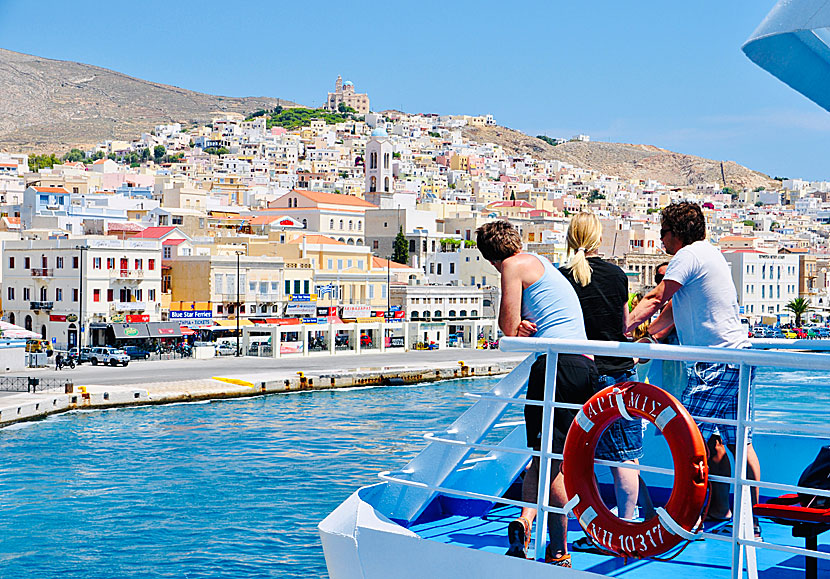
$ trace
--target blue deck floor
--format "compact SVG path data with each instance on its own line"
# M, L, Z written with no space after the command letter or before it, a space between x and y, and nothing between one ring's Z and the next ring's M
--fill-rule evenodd
M576 552L572 553L574 568L615 577L667 579L712 579L727 578L731 576L731 543L713 540L705 540L692 543L678 556L670 561L636 560L625 564L623 559L595 554ZM413 526L411 530L426 539L497 553L504 553L508 546L506 531L507 525L518 516L519 510L514 507L498 507L482 517L452 516ZM757 549L759 579L802 579L805 575L805 557L764 549ZM763 539L777 544L804 547L804 539L792 537L790 528L762 521ZM569 544L584 535L575 519L569 519ZM830 577L830 561L819 560L818 577ZM830 533L819 538L819 550L830 553ZM706 525L707 532L722 524L712 526ZM535 547L531 542L531 554Z

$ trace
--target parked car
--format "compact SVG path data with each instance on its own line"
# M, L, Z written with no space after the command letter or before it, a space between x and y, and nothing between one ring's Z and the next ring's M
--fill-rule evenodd
M786 339L786 335L779 329L777 330L772 330L770 335L768 337L776 339Z
M90 358L89 356L91 351L91 347L82 347L79 352L78 347L74 347L69 350L69 355L73 357L78 364L85 362L89 362Z
M121 364L126 367L129 364L130 358L127 353L122 350L109 347L92 347L89 356L92 365L107 364L114 366Z
M40 353L45 352L48 358L53 355L53 349L49 341L41 339L29 339L26 343L25 351L31 353Z
M788 329L783 331L784 336L789 339L794 339L798 338L798 334L794 331L790 329Z
M830 328L824 327L820 327L816 329L819 338L830 338Z
M807 339L808 337L808 332L803 328L795 328L791 331L794 331L799 339Z
M231 356L236 354L236 346L230 343L226 342L218 342L215 347L216 355L223 356L227 355Z
M123 348L124 352L128 355L131 360L140 359L147 360L150 356L150 352L138 346L131 346L133 345Z

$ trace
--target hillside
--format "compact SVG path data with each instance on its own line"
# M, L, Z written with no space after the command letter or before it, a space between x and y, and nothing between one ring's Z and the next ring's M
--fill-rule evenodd
M702 183L722 183L721 162L690 155L673 152L653 146L597 142L569 142L554 147L539 139L511 129L499 126L478 128L467 127L462 131L465 137L481 142L490 142L499 144L507 151L514 154L529 154L542 159L557 160L577 166L628 179L654 179L669 185L686 186ZM730 161L724 161L723 168L727 185L733 187L770 187L773 182L768 176Z
M67 61L53 60L0 49L0 150L15 150L49 152L61 152L77 145L88 146L105 139L133 139L160 123L179 122L186 124L209 121L213 115L230 112L245 114L264 108L274 108L278 103L283 106L296 106L293 102L263 97L228 97L205 94L139 79L99 67Z

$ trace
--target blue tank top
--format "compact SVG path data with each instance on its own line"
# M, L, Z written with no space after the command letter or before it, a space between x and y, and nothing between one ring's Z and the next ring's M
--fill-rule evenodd
M569 281L552 265L548 259L532 253L543 264L545 271L541 278L525 289L522 294L522 318L535 323L537 328L536 337L587 340L580 302L577 295Z

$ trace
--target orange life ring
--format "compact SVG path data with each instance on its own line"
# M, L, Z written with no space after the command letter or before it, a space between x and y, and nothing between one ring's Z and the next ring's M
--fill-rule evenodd
M687 537L697 522L705 501L708 473L705 445L700 431L689 413L676 398L658 387L638 382L625 382L602 390L585 403L570 427L564 447L562 469L567 496L571 498L569 502L583 530L599 545L621 556L639 558L655 556L669 550ZM644 522L631 522L616 517L605 505L600 496L594 474L594 454L599 439L608 426L618 418L645 418L660 428L670 448L674 463L675 479L669 500L659 514Z

